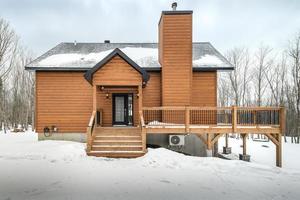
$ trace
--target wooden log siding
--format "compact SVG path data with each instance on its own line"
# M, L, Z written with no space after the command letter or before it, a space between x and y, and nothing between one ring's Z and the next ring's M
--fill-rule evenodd
M192 106L201 107L216 107L217 105L217 72L193 72L192 93Z
M159 52L160 62L162 66L162 106L188 106L191 104L192 72L192 14L178 14L166 15L162 14L162 17L159 26Z
M217 105L217 72L193 72L192 93L192 106L201 107L216 107ZM191 121L192 124L215 124L218 116L223 117L224 117L222 112L215 110L211 110L200 109L196 110L192 110L190 113Z
M83 78L83 72L36 72L36 128L37 132L42 133L45 126L51 127L53 125L57 126L60 133L85 133L92 111L92 86Z
M151 72L150 74L149 72L150 78L145 88L143 88L143 106L148 107L156 107L161 106L161 73L159 72Z
M137 86L142 84L142 78L141 74L137 71L119 56L115 56L114 58L107 63L93 75L93 85L108 85L125 86L129 86L136 85Z

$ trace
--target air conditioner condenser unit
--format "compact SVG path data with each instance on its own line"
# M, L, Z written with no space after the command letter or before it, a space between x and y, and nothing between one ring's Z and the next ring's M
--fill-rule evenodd
M184 138L185 140L185 136L183 135L169 135L169 145L172 146L183 146L185 143Z

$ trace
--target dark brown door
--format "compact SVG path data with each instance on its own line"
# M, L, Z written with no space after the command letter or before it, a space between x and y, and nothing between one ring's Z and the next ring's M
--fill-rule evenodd
M123 94L113 94L113 125L133 125L133 96L134 95L125 93Z

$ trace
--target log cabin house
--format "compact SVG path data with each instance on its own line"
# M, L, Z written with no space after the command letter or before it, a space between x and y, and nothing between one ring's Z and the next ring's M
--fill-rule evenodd
M162 11L158 26L158 43L111 43L107 40L103 43L61 43L27 65L26 70L34 71L36 78L36 100L35 127L40 139L59 139L87 141L87 155L114 157L136 157L146 154L147 135L181 135L194 134L201 140L210 154L214 145L222 135L229 133L239 133L244 137L243 155L246 155L246 135L252 133L265 134L276 146L277 166L281 166L281 134L284 130L284 108L248 107L217 107L217 77L218 71L230 71L235 69L209 42L193 42L192 31L192 21L193 11L187 10L176 10L176 5L172 4L173 10L169 11Z

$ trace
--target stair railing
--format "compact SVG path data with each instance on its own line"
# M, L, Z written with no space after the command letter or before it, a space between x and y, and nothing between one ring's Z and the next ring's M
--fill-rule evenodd
M140 124L141 130L142 144L142 148L143 152L146 152L146 127L143 115L143 112L141 111L139 112L140 118Z
M96 111L93 111L87 128L87 152L90 152L91 150L93 137L93 133L94 127L96 123L96 118L95 120L96 115Z

